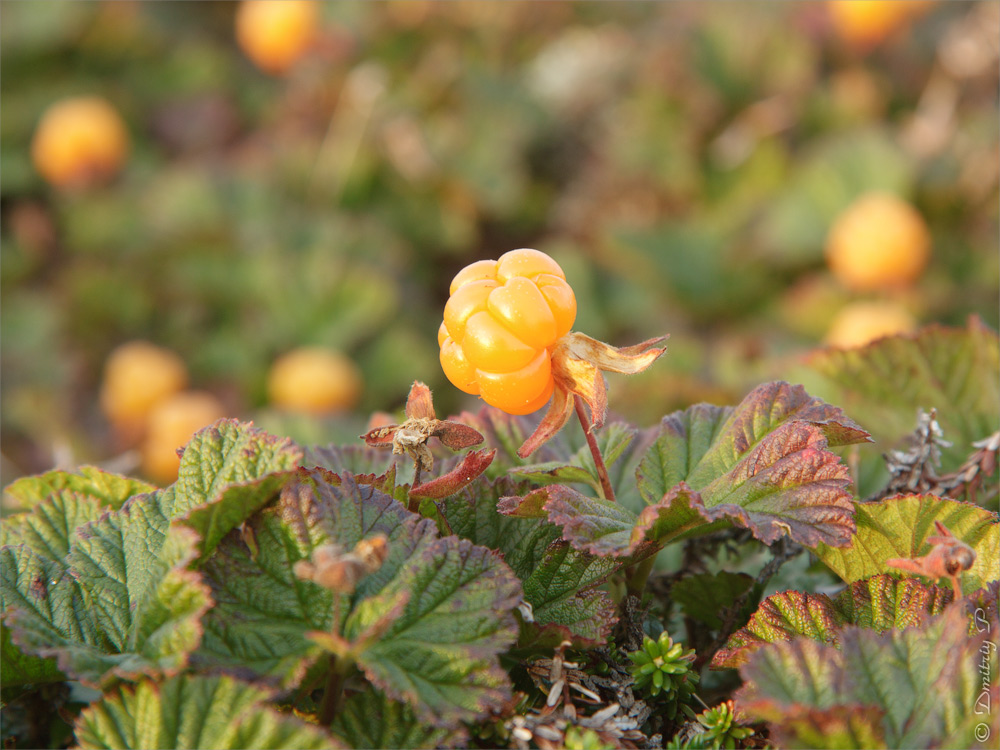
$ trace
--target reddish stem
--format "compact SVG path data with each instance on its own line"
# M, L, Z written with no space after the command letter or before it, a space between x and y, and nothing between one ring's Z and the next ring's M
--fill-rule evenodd
M616 499L602 455L591 429L592 425L586 415L582 399L578 395L574 395L575 410L584 432L588 445L593 457L605 499L616 503Z

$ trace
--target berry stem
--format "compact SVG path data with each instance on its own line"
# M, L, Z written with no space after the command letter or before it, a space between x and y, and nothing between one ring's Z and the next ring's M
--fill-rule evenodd
M339 659L335 656L331 656L326 684L319 709L318 719L320 726L329 727L338 711L343 697L343 689L347 674L350 669L350 662Z
M594 459L604 498L612 502L616 502L615 494L610 481L607 469L600 450L592 431L592 425L585 412L583 401L579 395L574 395L575 410L584 432L588 446Z

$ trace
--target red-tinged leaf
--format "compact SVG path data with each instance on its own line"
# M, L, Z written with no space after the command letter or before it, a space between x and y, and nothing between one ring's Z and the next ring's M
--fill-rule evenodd
M797 748L826 748L830 750L882 750L886 745L881 724L884 712L873 707L856 705L839 705L824 709L798 706L785 710L775 707L771 711L777 717L772 725L771 737L778 747Z
M562 528L564 538L576 549L600 556L623 556L633 551L631 540L632 531L637 519L634 513L617 503L585 496L573 489L562 485L552 485L543 489L547 496L544 506L550 522Z
M500 498L497 504L497 511L503 515L518 518L542 518L546 517L544 505L549 496L546 488L540 488L532 491L524 496L508 496Z
M752 653L762 646L801 637L832 644L838 644L841 630L848 625L858 625L879 633L889 630L899 630L924 623L930 617L940 614L952 599L950 590L934 586L928 586L912 579L900 580L888 575L883 575L856 582L832 599L825 595L789 591L773 595L763 601L746 626L735 632L713 659L712 668L736 668L747 662Z
M709 529L698 529L700 515L706 523L729 522L749 528L756 537L769 544L785 534L811 548L822 541L832 546L848 545L853 529L853 500L849 488L849 472L828 446L867 440L868 435L836 408L808 395L801 387L774 382L756 388L735 410L701 405L663 419L660 435L641 463L638 475L640 490L650 507L644 510L633 540L674 538L691 533L703 533Z
M460 464L446 474L410 489L408 494L412 498L441 499L459 492L482 474L491 463L496 453L495 449L471 451L465 455Z
M419 381L415 381L412 386L408 396L405 412L407 419L436 419L436 415L434 410L431 392L427 385Z
M374 428L360 437L369 447L388 447L392 446L394 438L400 427L399 425L390 425Z
M885 574L852 583L832 600L833 607L847 623L870 629L879 633L892 629L899 630L924 623L928 617L941 614L954 597L950 588L926 584L914 579L899 579L891 575Z
M812 595L797 591L787 591L766 598L751 618L749 623L732 635L724 648L717 652L712 661L712 668L735 668L745 663L751 654L763 645L783 641L788 641L800 636L826 643L836 642L836 630L846 622L826 595Z

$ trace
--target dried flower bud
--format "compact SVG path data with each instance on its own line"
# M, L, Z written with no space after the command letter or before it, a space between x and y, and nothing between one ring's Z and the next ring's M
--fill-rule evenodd
M380 568L388 554L387 539L382 534L368 539L362 539L351 552L345 553L340 545L334 544L323 545L314 549L312 561L300 560L294 564L293 571L296 576L305 580L309 580L332 591L349 594L353 592L362 578Z
M969 545L954 537L950 531L940 521L934 520L938 534L930 536L926 539L932 546L931 551L925 556L913 559L905 558L895 558L885 561L888 566L926 577L934 581L945 576L951 580L956 597L962 597L960 581L961 572L969 570L976 561L976 553Z

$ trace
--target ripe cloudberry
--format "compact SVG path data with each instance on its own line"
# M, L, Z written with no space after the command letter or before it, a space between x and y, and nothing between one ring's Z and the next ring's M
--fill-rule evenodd
M910 204L891 194L872 191L860 197L843 211L834 222L827 237L826 256L829 267L840 282L850 289L863 290L903 286L913 282L922 274L930 255L930 235L922 217Z
M576 319L576 299L559 265L547 254L529 248L507 252L497 260L477 261L459 272L453 279L438 336L441 364L448 379L461 390L480 397L489 404L511 414L526 414L538 410L551 399L550 408L534 433L524 443L518 453L525 458L562 428L573 412L578 398L589 407L591 428L601 427L608 410L603 371L631 374L643 371L666 350L658 346L666 337L654 338L633 347L616 348L570 329Z
M551 397L553 386L550 357L557 341L569 332L576 317L576 299L559 265L547 255L536 250L521 249L505 253L498 261L487 260L476 262L462 270L453 280L438 337L441 350L440 358L445 374L456 387L470 394L479 395L489 404L513 414L526 414L541 408Z
M266 73L283 74L307 52L315 37L319 18L319 7L315 0L243 0L237 10L236 19L236 36L238 44L252 61Z
M129 146L129 137L124 123L116 110L104 98L89 96L64 99L53 104L45 111L34 134L31 146L32 161L40 174L51 184L60 188L79 188L102 182L117 173L126 158Z

